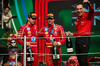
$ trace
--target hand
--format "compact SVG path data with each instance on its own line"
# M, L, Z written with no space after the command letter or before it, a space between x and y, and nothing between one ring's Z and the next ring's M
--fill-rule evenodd
M73 32L72 34L71 32L69 36L73 36Z
M66 31L66 36L73 36L73 32L72 34L69 30L67 33Z
M9 20L13 17L9 16Z
M66 31L66 36L69 36L70 34L69 30L67 33Z
M30 46L30 42L26 42L26 45L29 46Z
M58 45L58 44L55 40L53 43L53 46Z
M83 0L83 3L90 4L90 1L87 0Z
M17 66L23 66L19 63L17 63Z
M13 15L12 14L12 18L17 18L17 16Z

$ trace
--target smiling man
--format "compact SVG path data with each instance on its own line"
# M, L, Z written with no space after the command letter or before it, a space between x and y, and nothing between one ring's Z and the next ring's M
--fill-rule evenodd
M91 3L87 0L83 0L83 3L87 4L89 7L89 12L85 13L84 10L84 8L82 4L77 4L76 7L76 11L78 16L76 20L76 32L74 33L66 32L67 37L68 35L71 36L76 36L76 42L75 45L76 43L75 48L76 54L86 53L84 54L86 55L77 55L78 60L79 64L79 66L88 66L87 61L87 54L89 50L90 44L90 37L89 37L91 34L92 22L94 11L92 4L89 4ZM87 37L82 37L82 36L86 36Z
M28 39L26 39L26 45L31 47L33 53L38 53L37 39L37 25L36 27L35 22L37 17L36 13L32 12L28 14L28 19L27 17L28 21L28 22L24 25L19 28L18 35L18 43L24 46L24 39L22 39L20 38L25 36L30 38ZM33 55L34 58L34 62L31 63L31 66L38 66L38 55L36 54ZM22 51L24 52L24 47ZM23 56L22 57L23 59ZM22 65L23 65L23 64L22 63Z
M57 45L59 54L60 54L61 54L61 50L60 46L66 42L66 40L63 28L61 25L58 25L54 23L55 21L55 19L54 14L51 13L47 14L47 21L48 25L46 27L42 27L42 28L39 32L38 36L43 36L45 38L45 42L46 48L45 46L46 54L53 54L53 50L52 49L54 45ZM47 55L45 56L46 60L46 66L61 66L61 55L60 55L60 59L55 61L54 59L53 61L53 55ZM54 38L55 40L56 41L53 40Z

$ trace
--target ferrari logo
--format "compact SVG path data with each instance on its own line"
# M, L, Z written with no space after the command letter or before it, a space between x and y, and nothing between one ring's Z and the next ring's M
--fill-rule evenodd
M36 27L35 28L36 30Z

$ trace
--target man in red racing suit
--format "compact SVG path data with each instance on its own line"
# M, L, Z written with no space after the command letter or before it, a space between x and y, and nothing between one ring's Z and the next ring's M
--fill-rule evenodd
M53 54L53 51L50 49L55 45L57 45L59 54L62 54L61 53L61 51L60 46L66 42L66 40L63 28L61 25L54 24L55 19L53 14L52 13L48 13L50 14L47 14L47 21L48 25L45 27L41 28L41 29L38 34L38 36L43 36L45 38L45 42L46 46L45 48L46 54ZM60 59L58 61L54 61L53 58L53 56L51 55L47 55L45 56L46 62L46 66L61 66L61 55L60 55ZM52 43L52 39L55 39L54 43L53 41Z
M28 22L24 25L19 28L18 35L18 43L22 45L24 45L24 40L19 38L26 36L27 37L29 37L29 39L26 39L26 45L31 47L33 53L38 53L37 42L37 26L35 25L36 17L37 19L36 13L31 12L30 14L29 12L28 18ZM34 62L31 63L32 66L38 66L38 55L36 54L33 55L34 59ZM22 66L23 64L23 55L22 57ZM24 52L24 50L21 51Z

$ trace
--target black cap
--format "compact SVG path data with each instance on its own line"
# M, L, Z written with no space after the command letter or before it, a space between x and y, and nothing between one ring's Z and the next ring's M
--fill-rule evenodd
M31 18L38 18L36 14L37 13L32 12L28 14L28 17Z
M47 15L47 19L50 18L55 18L53 13L48 13Z

